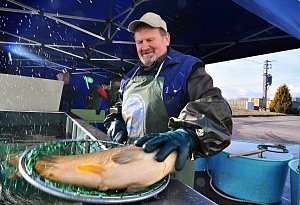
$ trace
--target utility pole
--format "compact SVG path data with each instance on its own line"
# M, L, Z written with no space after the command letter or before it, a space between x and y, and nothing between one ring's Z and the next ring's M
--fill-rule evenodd
M262 107L265 111L267 107L267 91L269 88L269 87L272 83L272 75L270 74L268 74L268 70L272 68L272 64L271 63L272 61L267 60L264 62L263 73L263 90L262 103Z

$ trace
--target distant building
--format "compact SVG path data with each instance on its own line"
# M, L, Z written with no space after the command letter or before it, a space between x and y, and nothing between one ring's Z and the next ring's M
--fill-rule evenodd
M299 108L300 104L300 97L296 97L292 99L292 110L296 110L298 106Z
M293 101L297 101L300 102L300 97L295 97L293 100Z

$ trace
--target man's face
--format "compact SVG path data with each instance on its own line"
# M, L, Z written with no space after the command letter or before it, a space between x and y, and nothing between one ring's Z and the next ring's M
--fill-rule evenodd
M153 62L155 62L157 58L161 56L165 53L167 52L167 46L169 45L170 41L170 36L168 32L166 36L162 36L159 29L160 28L145 27L138 29L135 33L135 39L137 51L139 57L141 61L145 66L149 66L153 64Z

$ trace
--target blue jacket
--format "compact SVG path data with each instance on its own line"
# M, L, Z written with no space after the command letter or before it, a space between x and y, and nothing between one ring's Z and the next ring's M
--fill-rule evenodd
M170 118L168 124L171 129L176 129L180 127L186 127L195 132L199 141L199 145L194 152L195 156L207 157L212 156L220 152L230 144L232 129L231 108L222 96L220 89L213 86L212 78L206 73L202 65L204 63L199 59L192 56L181 54L170 48L169 48L161 71L158 77L164 77L163 98L166 109ZM127 82L136 71L136 75L141 75L145 73L154 77L158 70L154 68L148 72L144 71L137 66L127 73L122 80L120 90L121 97ZM187 83L190 86L197 86L187 88ZM113 119L114 115L110 117Z
M164 77L163 100L170 118L171 117L178 117L180 112L183 108L189 101L187 93L187 80L192 70L193 65L198 62L202 62L201 60L189 55L185 55L178 52L170 48L169 48L161 71L158 77ZM121 82L121 97L127 82L132 76L138 68L140 66L136 66L124 76ZM152 69L154 70L148 74L153 76L157 73L157 69ZM141 75L142 69L138 69L140 70L135 75Z

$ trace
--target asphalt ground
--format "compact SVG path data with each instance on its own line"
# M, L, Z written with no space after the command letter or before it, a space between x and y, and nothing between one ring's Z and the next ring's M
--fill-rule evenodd
M257 117L233 117L233 133L232 140L242 140L261 143L268 144L278 144L285 145L286 147L293 156L295 158L299 159L300 141L300 116L292 116L279 116ZM281 205L287 205L291 203L291 199L290 192L291 194L290 183L290 173L288 173L284 190L282 197Z
M233 117L233 134L232 139L241 140L250 140L256 142L271 143L294 144L300 144L300 116L292 115L294 116L279 116L257 117Z

